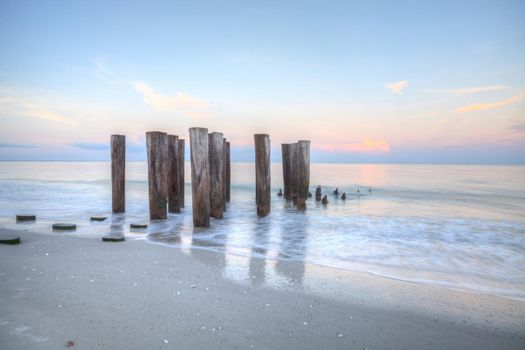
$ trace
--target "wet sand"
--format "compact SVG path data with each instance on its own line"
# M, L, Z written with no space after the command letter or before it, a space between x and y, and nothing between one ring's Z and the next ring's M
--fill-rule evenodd
M186 252L180 249L133 240L120 243L105 243L97 239L76 237L72 234L57 234L18 232L22 237L22 244L13 246L0 245L0 349L54 349L66 347L84 349L343 349L525 349L525 302L493 296L462 292L396 281L339 270L281 261L272 263L272 268L294 283L283 285L272 283L265 271L270 270L263 259L250 259L248 279L235 278L235 266L227 265L238 258L226 258L223 254L197 249ZM0 229L0 233L14 232Z

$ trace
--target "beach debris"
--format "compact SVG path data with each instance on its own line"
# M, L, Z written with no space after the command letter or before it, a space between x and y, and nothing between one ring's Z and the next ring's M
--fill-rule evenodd
M70 348L74 346L75 344L75 342L71 340L69 340L65 343L65 347Z
M16 221L19 222L35 221L36 219L36 215L28 215L25 214L21 215L16 215Z
M52 229L54 230L63 231L69 231L76 230L77 227L76 224L64 223L56 223L52 225Z
M346 200L347 198L346 193L343 193L341 197L342 200Z
M339 195L339 191L338 188L336 188L333 193L336 197L337 196Z
M0 244L13 245L15 245L20 244L21 240L20 241L20 236L12 235L1 235L0 238Z
M130 226L131 229L146 229L148 226L148 224L140 223L131 223Z
M319 184L316 189L315 200L319 202L322 200L321 187Z
M99 222L104 221L108 218L107 217L101 216L92 216L91 218L90 216L90 221L97 221Z
M282 197L283 196L282 189L279 189L279 191L277 195L279 196L277 197Z
M322 203L323 205L327 205L328 203L327 195L324 195L322 199Z
M102 236L101 238L103 242L121 242L125 241L125 236L120 234L119 235L115 235L109 234L111 235Z

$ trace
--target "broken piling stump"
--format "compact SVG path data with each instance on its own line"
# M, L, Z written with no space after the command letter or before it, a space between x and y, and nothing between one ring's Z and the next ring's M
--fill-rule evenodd
M150 219L158 219L163 220L167 218L168 183L168 138L166 133L154 131L146 133L148 168L149 198L149 203Z
M148 224L138 223L131 223L130 226L131 229L146 229L148 226Z
M223 180L224 172L224 139L222 133L213 132L208 135L209 155L210 179L210 216L219 219L223 219L224 201L224 178Z
M64 223L56 223L52 225L52 229L58 231L71 231L76 230L77 227L76 224Z
M322 203L323 205L327 205L328 203L327 195L324 195L322 199Z
M91 218L90 216L90 221L94 221L101 222L106 220L107 218L108 217L100 216L92 216Z
M112 190L112 213L120 213L125 212L125 153L126 149L125 142L125 135L111 135L110 144L111 142L111 168Z
M106 235L101 237L101 240L104 242L121 242L125 241L125 236L121 234L122 235L113 235L109 234L111 235Z
M20 244L21 240L20 241L20 236L14 235L0 235L0 244L13 245Z
M178 158L179 157L178 146L178 136L174 135L168 135L168 203L168 211L171 213L180 213L180 187L179 183L180 179L179 173L180 169L179 168L180 166Z
M343 193L341 197L342 200L346 200L347 198L346 193Z
M261 217L267 216L270 212L271 208L271 189L270 182L271 184L270 163L270 139L268 134L254 134L255 148L256 183L256 195L257 215Z
M319 184L316 189L315 198L315 200L319 202L320 201L322 200L321 190L321 186Z
M205 128L189 128L190 140L191 167L192 187L192 197L193 223L194 227L209 227L210 223L210 174L209 161L208 130Z
M16 215L16 221L19 222L23 222L36 221L36 215L29 215L23 214L25 215Z

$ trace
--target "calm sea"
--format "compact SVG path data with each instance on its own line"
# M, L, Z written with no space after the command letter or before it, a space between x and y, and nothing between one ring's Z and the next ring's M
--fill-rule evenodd
M232 163L232 201L223 220L212 220L212 228L193 233L191 214L190 164L186 164L186 206L182 214L171 214L168 221L152 223L146 232L129 232L129 222L148 222L147 171L146 163L127 163L126 215L112 217L103 223L90 223L90 215L110 215L111 205L110 180L110 164L105 162L0 162L0 227L36 230L52 233L49 226L54 222L75 222L80 227L73 235L98 236L112 230L121 230L130 238L144 239L183 248L189 244L234 255L276 260L291 260L329 266L404 280L525 299L525 166L311 164L311 192L315 192L315 185L321 185L331 202L325 207L309 199L307 212L298 212L275 194L282 185L281 164L272 164L273 203L271 215L262 219L256 217L254 185L254 165L250 163ZM39 217L36 223L16 224L14 214L34 213ZM344 201L331 194L335 188L347 193L348 199Z

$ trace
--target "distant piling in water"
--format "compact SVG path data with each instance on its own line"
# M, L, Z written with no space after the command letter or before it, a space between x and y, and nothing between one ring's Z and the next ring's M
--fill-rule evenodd
M150 219L160 219L162 220L167 218L168 181L168 138L166 133L154 131L146 133L148 165L149 202Z
M315 198L316 201L319 202L322 200L321 186L319 184L316 189Z
M179 163L178 156L179 158L178 145L178 136L174 135L168 135L168 203L168 211L171 213L180 213L180 187L179 183L180 179L179 172Z
M308 197L309 184L310 174L310 141L301 140L297 144L295 151L294 158L294 176L296 180L297 184L297 199L296 201L297 209L302 210L306 209L306 201Z
M271 208L271 185L270 162L270 139L268 134L254 134L255 148L255 157L256 179L256 195L257 215L261 217L267 216L270 212Z
M184 209L185 203L185 196L184 198L185 190L185 139L178 139L178 159L177 157L178 162L179 180L178 179L179 187L179 207Z
M217 132L213 132L208 135L209 156L210 178L210 216L218 219L222 219L224 210L224 138L222 133Z
M210 173L209 160L208 129L204 128L189 128L190 140L191 167L192 189L192 197L193 223L194 227L209 227L210 223Z
M125 135L111 135L110 141L111 147L111 169L112 191L112 213L121 213L125 212L125 155L126 151L125 140Z

